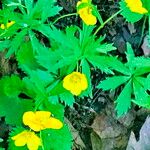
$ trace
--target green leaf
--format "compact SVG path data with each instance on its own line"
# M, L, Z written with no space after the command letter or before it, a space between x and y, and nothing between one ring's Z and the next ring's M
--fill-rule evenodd
M97 49L96 47L96 51L102 53L106 54L111 51L116 50L116 47L113 46L113 44L109 44L105 43L103 44L101 44Z
M27 42L23 44L22 44L19 51L18 52L16 58L17 56L17 60L19 64L19 66L23 71L27 72L29 71L25 69L27 68L31 70L34 70L38 68L39 66L37 62L36 63L35 54L33 51L32 47L31 42Z
M150 67L143 67L139 68L136 68L134 74L137 76L143 75L149 73L150 73Z
M49 129L43 130L41 134L43 142L44 149L47 150L60 150L61 147L61 150L71 150L72 142L72 137L68 128L65 124L63 127L63 128L57 130ZM54 142L55 140L55 144Z
M66 89L63 88L63 81L60 81L52 90L51 88L50 95L56 95L66 92Z
M132 87L132 80L130 80L125 86L123 89L115 102L116 103L116 107L115 109L117 112L117 116L120 117L123 115L125 115L130 107L131 107L131 101Z
M134 93L136 101L141 101L145 99L147 99L148 95L145 88L144 87L145 83L143 83L147 80L145 79L147 78L137 77L133 79L133 85Z
M141 107L146 107L144 108L150 109L150 97L147 97L145 98L141 100L134 99L136 100L133 99L132 102Z
M18 50L18 49L24 40L24 38L27 32L27 30L24 30L18 33L17 34L13 39L11 43L11 45L6 55L6 58L10 57L15 51L15 54Z
M25 5L27 9L28 15L30 13L33 7L34 0L25 0Z
M143 15L136 13L132 12L127 6L126 2L124 0L120 0L122 1L118 4L120 4L120 9L124 10L121 12L121 15L129 22L134 23L140 20L143 16Z
M141 0L143 5L142 6L148 10L150 13L150 1L148 0Z
M143 56L139 57L134 58L134 60L132 62L133 66L139 68L145 67L149 67L150 65L150 58L148 57L144 57Z
M59 93L60 101L65 103L65 105L67 105L71 107L72 107L74 102L75 102L74 96L68 91L67 92L60 94Z
M1 112L0 110L0 115L1 117L5 117L6 124L15 125L22 125L22 117L24 113L24 112L28 111L33 110L33 101L29 99L23 99L16 97L8 97L4 95L0 95L1 99L0 108Z
M128 81L130 77L124 76L112 76L114 77L109 77L102 81L101 81L97 87L98 88L100 88L104 90L113 90L123 84Z
M5 49L10 47L10 41L8 40L4 40L6 41L0 41L0 52L5 50Z
M31 13L32 18L37 19L39 19L40 18L42 22L45 22L47 18L48 19L50 17L52 17L58 14L61 9L62 11L62 8L58 6L56 6L56 1L54 0L48 1L50 0L38 0L33 9Z
M86 77L88 82L88 88L84 91L81 93L81 97L84 96L88 96L88 95L92 98L93 97L92 94L92 88L91 77L91 73L89 64L86 59L82 59L81 63L82 69L82 73L85 74Z
M44 101L44 103L42 107L39 109L43 110L50 111L54 117L61 120L62 121L64 121L64 106L61 104L52 104L52 103L48 101Z
M130 44L128 42L127 44L127 50L126 55L128 64L131 64L133 59L135 58L134 52Z
M12 75L11 77L7 76L3 77L0 81L1 89L1 93L2 93L7 96L10 97L15 97L15 96L17 97L22 91L24 87L24 85L21 80L17 75Z
M103 71L107 73L113 74L113 73L110 69L109 65L111 61L111 58L107 56L98 56L92 55L94 56L88 56L87 59L93 66L98 68L102 71Z

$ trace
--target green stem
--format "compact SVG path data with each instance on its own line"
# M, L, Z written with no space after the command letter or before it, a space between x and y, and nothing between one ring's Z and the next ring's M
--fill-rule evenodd
M150 14L148 17L148 23L149 27L148 25L149 29L149 31L148 29L149 33L149 37L150 35Z
M42 132L40 130L40 137L42 144L42 150L45 150L43 143L42 136Z
M150 49L150 13L148 17L148 22L149 26L147 27L149 27L148 40L148 46Z
M78 14L76 13L70 13L72 14L67 14L59 17L51 24L54 24L60 20L60 19L64 19L62 18L73 16Z
M122 9L120 10L107 19L104 23L100 25L98 29L95 31L94 35L96 35L106 24L120 13L124 10Z

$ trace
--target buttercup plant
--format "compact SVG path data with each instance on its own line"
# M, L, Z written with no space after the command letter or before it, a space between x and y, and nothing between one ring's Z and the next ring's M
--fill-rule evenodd
M150 8L150 2L146 0L122 0L120 3L120 10L104 21L103 20L96 6L89 0L79 0L76 5L76 13L68 14L56 18L62 8L56 5L57 1L53 0L15 0L11 1L7 0L3 2L0 12L0 51L7 51L6 58L12 56L16 59L18 66L24 74L20 75L3 76L0 80L0 117L5 117L5 121L12 129L9 134L8 146L8 150L61 150L71 150L72 144L72 138L71 133L64 120L65 105L73 107L76 97L83 98L88 96L93 97L93 87L91 79L91 67L112 76L100 82L97 88L104 90L112 90L119 87L123 87L119 95L116 100L116 109L118 118L126 114L131 107L131 101L140 106L149 108L149 95L147 91L150 87L146 83L150 81L149 73L150 59L143 57L136 57L130 44L128 42L126 55L127 63L122 62L110 53L116 49L112 43L105 42L105 37L96 34L111 20L120 13L130 22L135 22L139 20L144 16L149 16ZM74 25L68 26L63 29L59 29L54 25L62 18L71 16L78 15L81 22L80 27Z

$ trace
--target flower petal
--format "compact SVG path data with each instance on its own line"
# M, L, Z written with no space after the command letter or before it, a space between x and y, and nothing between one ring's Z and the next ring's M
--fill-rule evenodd
M15 141L15 145L18 146L25 146L27 142L27 135L28 131L24 131L20 133L15 136L14 135L11 139Z
M126 0L124 1L128 4L127 5L131 11L136 13L143 14L148 13L148 10L142 6L142 1L140 0Z
M25 125L29 125L33 120L35 117L35 113L31 111L27 111L29 112L25 112L23 115L23 122Z
M49 128L54 129L58 129L62 128L63 124L61 121L55 118L52 117L50 118L46 121L44 125L46 130L46 128Z
M38 150L38 147L42 145L41 140L34 132L32 132L29 139L28 138L27 146L29 150Z
M77 96L80 95L83 90L87 89L88 85L88 83L85 75L80 73L81 72L72 72L72 73L66 76L63 80L63 87L67 90L69 90L72 94Z

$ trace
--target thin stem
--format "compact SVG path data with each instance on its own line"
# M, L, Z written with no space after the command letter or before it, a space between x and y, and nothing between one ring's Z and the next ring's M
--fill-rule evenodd
M140 47L144 33L145 27L147 16L146 17L145 15L144 20L142 27L142 30L139 43L138 48Z
M72 14L67 14L59 17L51 24L54 24L60 20L60 19L64 19L62 18L73 16L78 14L76 13L70 13Z
M150 14L148 17L148 24L149 26L148 25L149 29L149 37L150 35Z
M149 14L148 19L149 28L148 39L148 46L150 49L150 16Z
M120 13L124 10L122 9L120 10L107 19L104 23L100 25L98 29L95 31L94 35L96 35L106 24Z
M43 143L42 136L42 132L40 130L40 137L42 144L42 150L45 150Z

